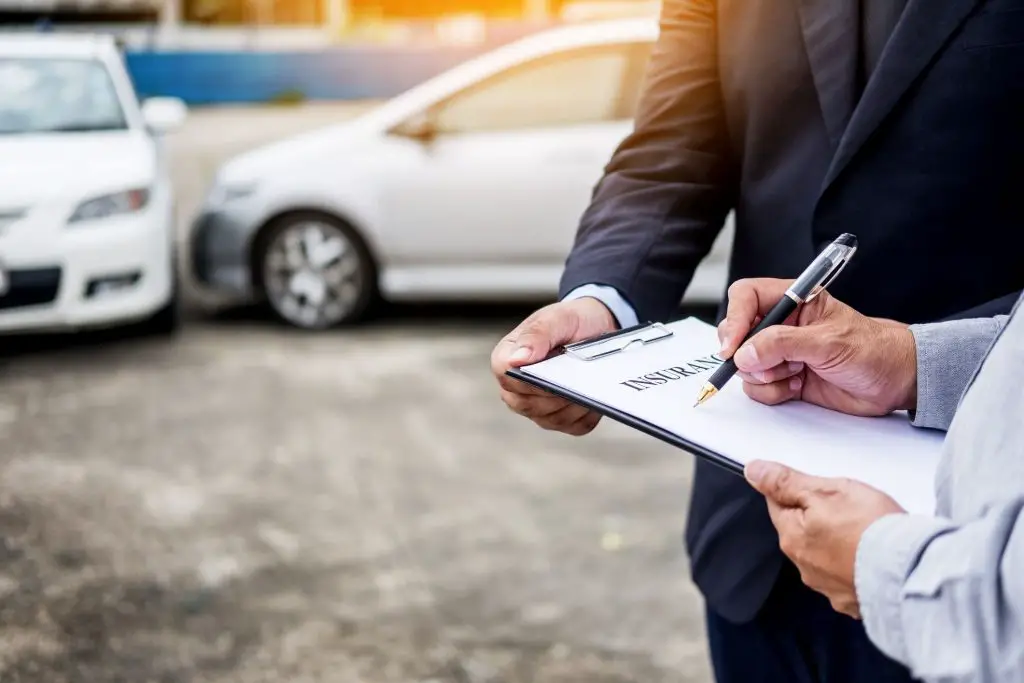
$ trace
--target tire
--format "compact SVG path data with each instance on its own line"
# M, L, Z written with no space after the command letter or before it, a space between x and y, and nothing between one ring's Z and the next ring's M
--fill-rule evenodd
M376 298L376 267L364 242L352 227L337 219L320 213L305 212L286 215L270 224L259 241L254 256L253 270L266 304L277 319L290 326L309 331L314 331L352 325L364 320Z

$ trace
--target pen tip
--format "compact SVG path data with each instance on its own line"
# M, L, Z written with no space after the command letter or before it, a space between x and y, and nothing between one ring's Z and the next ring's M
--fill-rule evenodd
M697 400L693 407L696 408L702 404L717 393L717 389L709 383L704 386Z

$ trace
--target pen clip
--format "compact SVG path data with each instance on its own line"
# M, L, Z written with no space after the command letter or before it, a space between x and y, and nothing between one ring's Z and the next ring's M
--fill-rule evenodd
M812 301L831 284L842 271L852 258L857 251L857 247L852 247L848 253L830 270L822 280L805 299L803 303L808 303Z

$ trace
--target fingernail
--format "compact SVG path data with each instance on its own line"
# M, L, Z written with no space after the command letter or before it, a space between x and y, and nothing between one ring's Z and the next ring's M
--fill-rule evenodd
M532 357L532 350L528 347L521 347L516 350L510 358L511 363L525 363Z
M790 372L794 373L798 373L804 371L804 363L800 362L791 362L788 366Z
M748 344L741 347L736 353L734 359L737 365L742 367L744 366L748 367L756 365L758 362L757 354L755 349L752 345Z
M752 484L757 484L761 482L766 474L769 466L765 463L760 461L754 461L747 465L744 471L746 479Z
M792 391L799 391L801 388L803 383L802 379L798 377L795 377L790 380L789 386Z

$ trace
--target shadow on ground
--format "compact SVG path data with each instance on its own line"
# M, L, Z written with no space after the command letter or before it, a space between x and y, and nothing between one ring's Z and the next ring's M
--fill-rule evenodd
M432 329L460 329L480 326L497 329L511 329L544 303L507 304L479 303L446 303L442 304L385 304L380 306L370 318L360 325L359 329L371 330L392 327L422 327L426 335ZM131 328L88 331L72 334L31 334L0 337L0 363L30 354L59 352L63 350L86 350L90 348L104 348L146 339L142 333ZM253 305L209 309L187 308L181 334L187 334L190 328L198 326L206 328L263 327L267 329L299 335L313 334L344 335L349 329L339 328L313 333L293 329L275 319L264 307ZM717 312L714 306L686 306L677 311L679 316L691 315L712 323Z

